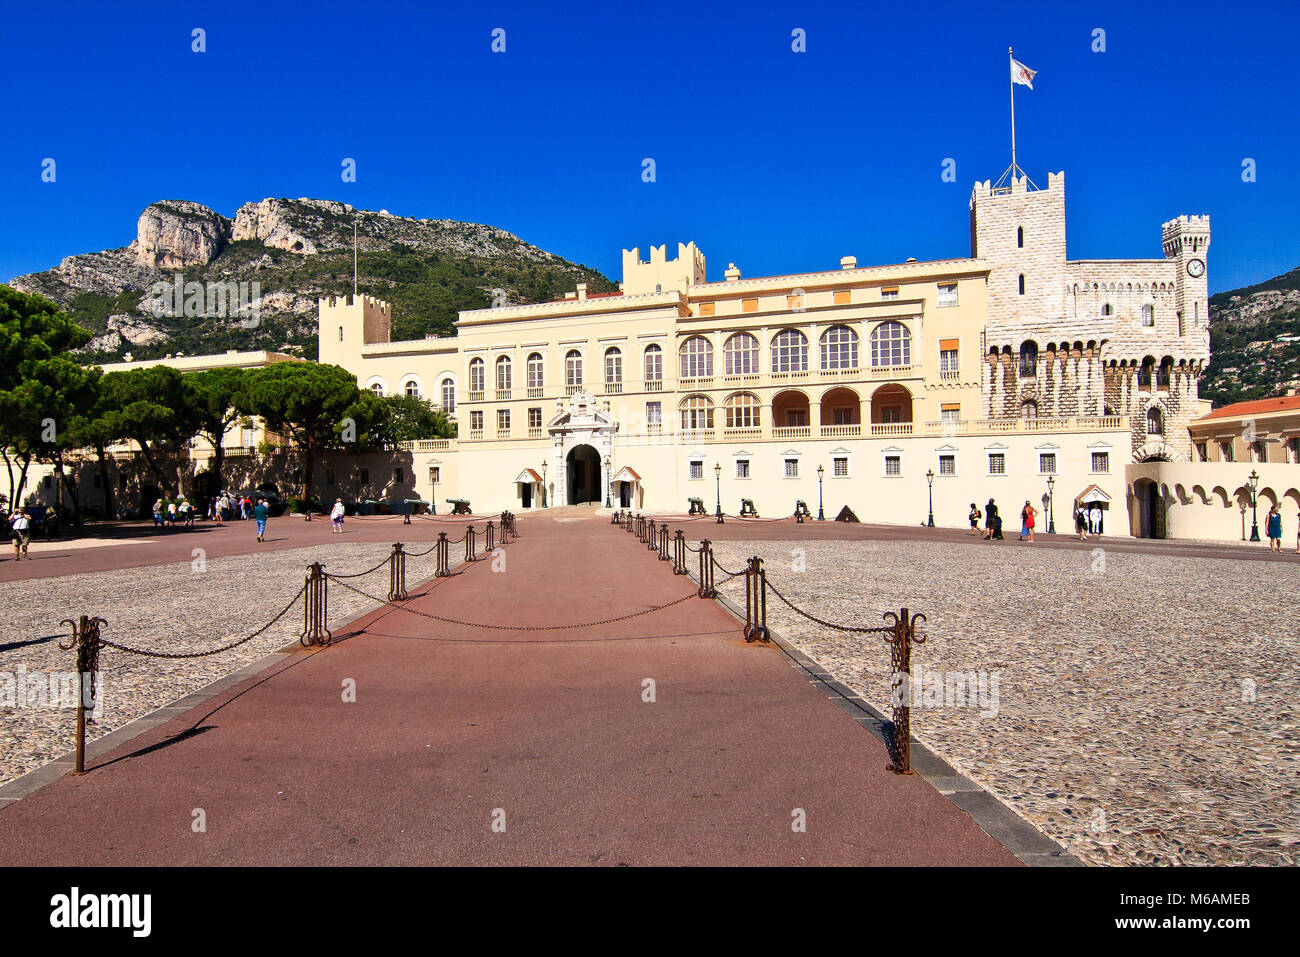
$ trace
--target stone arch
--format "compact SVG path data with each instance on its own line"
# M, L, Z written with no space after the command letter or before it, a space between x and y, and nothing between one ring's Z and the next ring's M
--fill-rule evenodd
M895 383L881 386L874 391L871 398L871 423L880 424L899 422L908 423L913 422L913 398L911 392L904 386Z
M1230 507L1229 502L1229 496L1226 490L1223 486L1215 486L1210 493L1211 502L1217 499L1219 506L1225 508Z
M1191 491L1193 496L1200 498L1200 504L1204 505L1209 504L1209 498L1203 486L1197 484L1192 487Z
M775 395L771 401L773 428L791 428L808 427L810 423L810 398L801 390L785 390Z
M825 390L820 397L820 422L821 426L844 425L861 425L861 399L857 392L848 387L838 386ZM836 421L837 411L841 420L847 418L847 421Z

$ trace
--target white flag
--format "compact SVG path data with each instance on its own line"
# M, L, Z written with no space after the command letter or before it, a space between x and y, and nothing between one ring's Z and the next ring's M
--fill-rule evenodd
M1012 57L1010 66L1011 74L1011 79L1013 83L1028 86L1032 91L1033 87L1032 81L1037 72L1030 69Z

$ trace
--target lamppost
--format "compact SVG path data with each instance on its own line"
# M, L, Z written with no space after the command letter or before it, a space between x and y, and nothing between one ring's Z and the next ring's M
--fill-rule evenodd
M724 519L720 504L720 477L722 468L720 464L715 464L716 496L716 524L724 524Z
M605 508L612 508L610 489L612 484L610 472L611 462L610 456L606 455L604 460L605 474L606 495Z
M1252 522L1252 528L1250 538L1250 542L1261 542L1259 534L1257 519L1257 498L1256 494L1259 482L1259 477L1256 470L1252 470L1249 479L1251 494Z
M1048 534L1056 534L1054 522L1054 494L1055 476L1049 474L1047 481L1048 491L1048 503L1049 517Z
M932 469L928 469L926 474L929 490L929 512L927 522L927 527L935 527L933 511L933 486L935 475Z
M819 500L818 521L825 521L823 503L823 483L824 467L819 465L817 471L819 483Z
M542 498L542 508L548 508L547 495L547 482L546 478L547 472L547 463L545 459L541 465L543 479L541 492Z

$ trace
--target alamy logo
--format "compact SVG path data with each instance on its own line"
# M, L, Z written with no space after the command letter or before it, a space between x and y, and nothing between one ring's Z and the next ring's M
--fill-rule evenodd
M259 282L214 281L210 282L185 281L182 273L175 273L173 282L160 281L152 284L149 290L150 303L149 310L156 319L162 317L217 318L238 317L242 328L257 328L260 324L261 291Z
M913 666L913 673L895 672L891 678L891 707L928 708L951 708L960 707L979 708L981 717L987 718L996 717L999 710L1000 673L995 671L946 671L924 668L918 664Z
M57 894L52 897L50 923L53 928L130 928L136 938L149 937L151 930L151 894L82 894L75 885L68 894Z
M29 672L25 665L18 665L15 671L0 672L0 708L61 709L74 709L81 703L78 688L82 688L87 699L84 703L94 720L102 719L104 695L102 674L96 683L98 687L94 699L90 700L92 676L88 673L83 683L78 672Z

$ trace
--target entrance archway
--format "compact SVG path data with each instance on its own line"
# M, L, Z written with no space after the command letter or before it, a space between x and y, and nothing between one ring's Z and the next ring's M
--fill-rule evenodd
M581 444L574 447L566 456L566 473L568 484L567 502L571 504L594 502L598 504L603 501L600 479L601 465L600 456L594 447L586 444Z

